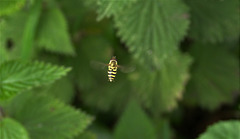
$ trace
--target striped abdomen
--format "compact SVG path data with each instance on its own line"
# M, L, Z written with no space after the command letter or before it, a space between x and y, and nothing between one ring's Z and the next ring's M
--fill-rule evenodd
M108 77L110 82L112 82L114 79L117 73L117 61L115 60L110 60L108 68Z

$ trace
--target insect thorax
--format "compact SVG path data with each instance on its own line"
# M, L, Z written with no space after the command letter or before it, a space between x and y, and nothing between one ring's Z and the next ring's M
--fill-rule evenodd
M109 67L113 68L117 68L117 61L115 60L110 60L109 65Z

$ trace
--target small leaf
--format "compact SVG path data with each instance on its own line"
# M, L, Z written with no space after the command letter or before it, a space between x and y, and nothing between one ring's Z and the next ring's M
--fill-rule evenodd
M92 122L92 118L83 112L79 110L74 109L71 107L66 105L58 100L48 96L44 95L37 95L33 93L27 92L29 93L23 93L17 96L11 101L12 103L6 108L5 108L8 113L23 124L29 133L30 137L34 139L63 139L72 138L77 135L84 131L84 129Z
M39 85L50 83L61 77L67 73L70 69L71 68L66 68L43 63L44 62L30 62L26 63L15 61L9 61L0 65L0 99L5 99L11 97L16 94L23 91Z
M18 10L24 6L26 0L0 0L0 16L4 15L8 15L13 13L14 12Z
M240 137L240 132L239 134L240 128L240 121L238 120L230 120L228 121L221 121L215 124L208 127L207 131L200 135L201 136L197 139L239 139Z
M70 34L68 33L68 29L66 20L63 14L60 10L59 8L53 7L54 8L49 8L44 11L41 16L36 39L36 44L40 47L50 51L59 53L63 54L74 55L74 50L72 42L71 44Z
M26 130L21 124L10 118L3 118L5 119L0 119L0 135L1 139L29 139L28 134Z
M151 122L148 117L141 108L135 101L133 101L128 104L128 105L115 128L114 133L114 139L134 139L132 138L141 139L156 139L156 135L154 130L155 130Z
M219 42L225 40L229 38L239 38L240 31L239 28L239 1L237 0L185 0L188 5L189 5L191 13L191 17L190 36L197 40L203 41L206 42Z
M238 60L234 56L229 53L227 49L226 49L220 45L216 45L204 44L198 43L193 46L190 52L195 62L193 65L192 70L191 79L188 84L186 88L186 92L184 98L186 103L193 105L195 104L199 105L204 108L211 110L218 108L221 104L225 103L229 103L233 102L236 95L238 95L239 87L239 71Z
M126 43L129 48L130 52L132 52L137 60L142 63L151 67L155 67L160 68L165 60L173 55L177 49L177 46L182 39L185 35L188 27L189 22L187 18L188 12L187 14L188 9L182 1L178 0L138 0L133 4L124 8L125 9L114 16L116 26L118 29L118 35L121 37L122 41Z

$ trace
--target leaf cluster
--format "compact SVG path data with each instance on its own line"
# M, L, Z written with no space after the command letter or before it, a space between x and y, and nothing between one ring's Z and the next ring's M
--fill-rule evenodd
M238 103L240 94L239 89L239 38L240 32L239 25L239 1L235 0L143 0L48 0L15 0L7 1L0 1L0 127L1 139L12 139L16 138L29 139L84 139L109 138L123 139L134 138L143 139L147 138L154 139L158 138L169 139L182 135L173 124L179 123L183 119L181 111L198 108L212 113L221 110L222 106L235 107ZM239 138L237 130L240 126L238 120L229 120L224 122L218 122L211 126L201 135L194 135L200 139L215 138ZM125 73L119 68L114 82L108 82L107 65L111 56L117 56L118 64L122 67L135 70ZM96 116L96 121L92 123L94 118L86 113ZM237 113L234 108L233 113Z

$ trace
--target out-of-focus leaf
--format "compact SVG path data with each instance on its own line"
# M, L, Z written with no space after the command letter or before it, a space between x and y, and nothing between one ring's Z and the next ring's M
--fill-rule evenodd
M38 28L38 30L36 38L36 44L41 47L53 52L62 53L60 54L74 55L74 50L73 45L71 42L70 36L68 32L68 29L66 20L63 14L60 9L56 7L52 7L45 10L42 14Z
M88 131L84 131L86 132L80 134L76 137L73 139L97 139L96 135L93 133Z
M0 0L0 16L4 15L8 15L13 13L14 12L18 11L20 9L24 6L26 0Z
M232 103L237 94L236 93L237 89L239 92L239 71L238 60L227 51L224 47L207 44L195 44L192 48L190 52L194 59L195 63L193 64L191 78L187 87L186 92L184 97L186 103L193 104L197 104L204 108L212 110L218 108L221 104L226 103Z
M8 59L8 57L6 49L1 46L1 43L0 45L0 64L1 64Z
M92 124L89 130L90 131L96 135L97 139L112 139L113 137L112 136L112 132L106 127L102 125L98 125L94 124L93 126Z
M139 71L134 72L130 77L132 81L135 92L136 91L137 95L139 95L142 102L144 103L145 107L151 109L153 113L157 113L165 111L169 111L176 107L177 105L177 100L181 99L182 98L182 94L184 90L184 87L189 78L189 67L192 61L190 56L181 54L180 51L173 56L168 58L168 60L164 62L164 63L160 70L152 70L152 71L148 69L143 67L139 67Z
M45 86L41 88L37 88L33 90L39 92L40 90L40 94L41 93L47 94L53 96L62 101L66 103L70 103L71 102L75 92L73 84L70 80L69 77L64 77L56 81L52 84L48 85L50 86Z
M1 35L0 40L0 65L5 61L9 59L8 53L6 47L4 43L6 42L3 41L2 34L3 36L2 31L1 27L2 28L6 27L5 26L5 22L3 19L1 22L0 20L0 37Z
M89 7L87 7L83 4L86 2L89 2L90 0L71 0L71 2L68 1L70 0L60 0L58 5L60 5L61 10L64 14L68 22L69 29L71 33L78 33L82 27L84 29L81 24L85 19L86 17L93 17L91 14L91 16L89 15L89 11L90 5ZM93 22L88 20L84 22L87 22L89 24L91 24ZM93 0L95 4L95 2L97 1ZM92 4L91 6L92 7Z
M42 4L42 0L39 0L35 2L30 9L29 12L26 23L24 27L23 36L21 43L21 59L24 60L29 61L33 56L34 48L33 50L34 39L36 35L37 25L38 24L41 12Z
M26 130L21 124L14 120L10 118L3 118L5 119L0 119L0 135L1 139L29 139L28 134Z
M131 87L129 82L127 79L123 79L127 77L118 73L118 75L116 75L115 81L111 83L111 82L108 81L107 72L106 70L105 75L105 79L103 75L102 81L101 79L97 80L99 84L95 86L91 89L86 92L83 92L83 100L87 105L100 110L101 111L110 111L118 113L118 112L122 111L126 104L126 103L132 98L130 97L134 95L130 93L131 91Z
M185 36L189 23L187 18L188 12L187 14L188 9L182 1L178 0L148 0L144 1L142 0L138 0L133 4L125 8L120 12L114 16L115 25L118 29L118 35L121 37L122 41L126 43L130 50L138 61L150 67L154 66L155 67L160 68L165 60L173 55L177 49L177 46L181 39Z
M63 139L72 138L77 135L84 131L84 129L92 122L92 118L83 112L79 110L74 109L71 107L66 105L58 100L48 96L42 95L37 95L33 93L27 92L29 93L23 93L15 97L11 102L13 102L9 106L5 108L8 113L13 117L22 123L29 133L30 137L34 139Z
M148 117L141 108L135 101L131 101L126 108L125 111L119 120L118 123L115 128L114 135L114 139L130 139L134 138L139 139L156 139L156 135L155 130L151 122Z
M238 120L231 120L229 121L221 121L209 127L208 127L207 131L200 135L198 139L239 139L240 137L240 121Z
M3 49L5 49L8 54L9 59L19 58L21 50L21 46L23 35L24 27L28 16L27 12L22 11L14 14L5 18L5 19L0 21L1 23L0 29L0 33L1 37L0 38L0 42L2 45ZM11 47L9 48L7 46L8 42L11 42ZM6 49L7 47L8 49Z
M45 84L50 83L61 77L67 73L70 69L71 68L66 68L49 64L46 64L42 62L27 62L9 61L0 65L0 100L5 99L6 99L13 96L18 93L31 88L37 86Z
M97 0L97 3L99 7L98 8L98 13L99 15L98 20L100 20L105 17L110 17L112 15L117 14L123 10L125 10L123 9L137 0Z
M158 136L158 138L163 139L172 139L173 137L173 132L170 126L170 121L166 119L160 118L156 119L154 119L154 124L156 128Z
M208 42L219 42L229 38L238 38L240 33L239 26L240 19L239 18L239 1L237 0L185 0L185 1L189 6L191 9L191 19L190 36L197 40Z

